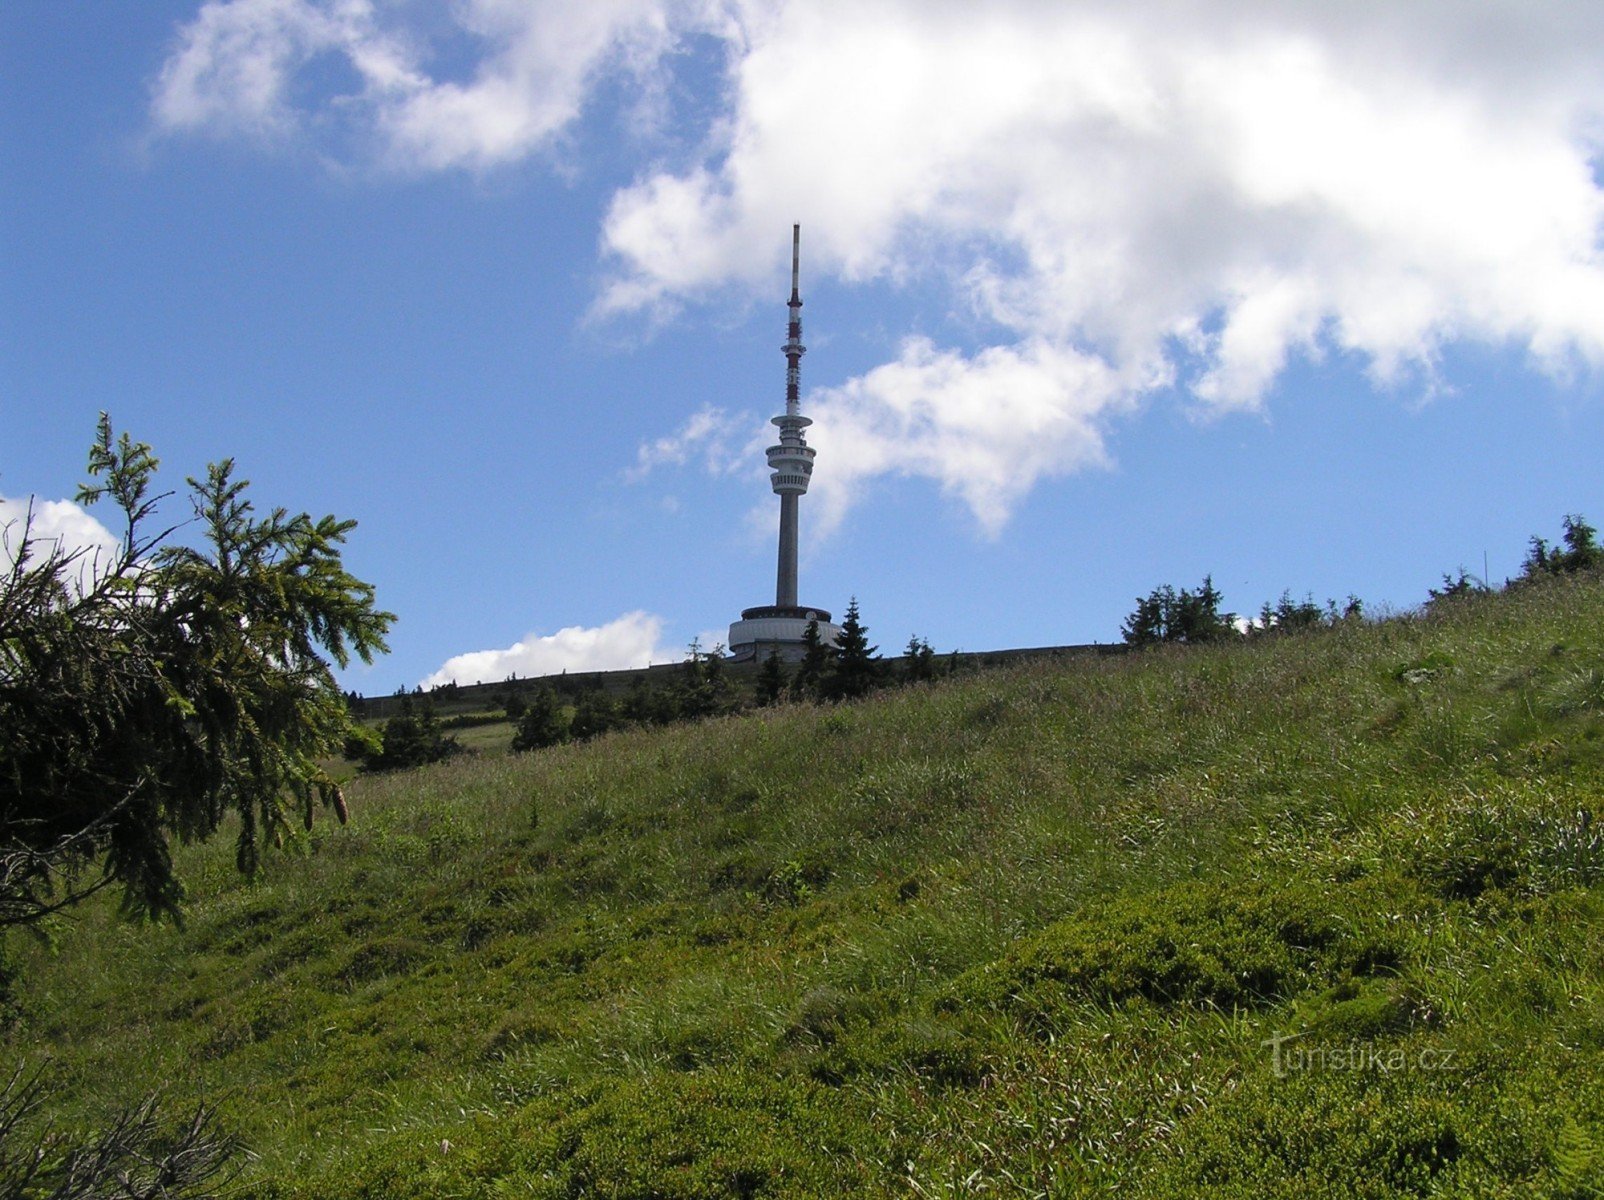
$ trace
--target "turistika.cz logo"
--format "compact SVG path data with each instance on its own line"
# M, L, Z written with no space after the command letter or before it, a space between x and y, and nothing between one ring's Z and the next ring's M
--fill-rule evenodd
M1412 1054L1402 1047L1381 1045L1356 1039L1343 1043L1302 1043L1305 1033L1277 1034L1259 1043L1271 1050L1272 1067L1277 1078L1297 1072L1322 1071L1371 1071L1389 1073L1414 1070L1439 1071L1455 1069L1455 1050L1443 1048L1424 1048Z

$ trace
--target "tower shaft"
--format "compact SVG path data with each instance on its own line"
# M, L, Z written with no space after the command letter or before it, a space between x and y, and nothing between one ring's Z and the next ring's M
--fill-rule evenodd
M785 493L780 496L781 506L780 515L776 605L789 608L797 607L798 583L798 493Z

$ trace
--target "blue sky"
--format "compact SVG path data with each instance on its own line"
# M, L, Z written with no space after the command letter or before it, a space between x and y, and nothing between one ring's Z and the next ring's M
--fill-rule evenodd
M1530 533L1555 536L1564 512L1604 517L1599 473L1604 347L1604 11L1581 3L1355 5L1231 3L875 3L607 0L581 6L521 0L193 0L131 4L12 0L0 17L0 506L69 499L99 410L157 450L170 484L232 455L260 502L358 519L347 560L398 616L390 656L343 679L368 694L450 676L465 680L677 658L693 636L716 641L743 607L772 601L775 509L760 452L781 403L789 227L803 224L804 400L820 455L803 515L802 601L839 611L856 594L875 641L895 652L915 633L946 651L1114 639L1137 594L1213 574L1230 607L1250 613L1285 590L1408 608L1446 571L1514 573ZM58 503L49 518L67 538L100 537L86 516Z

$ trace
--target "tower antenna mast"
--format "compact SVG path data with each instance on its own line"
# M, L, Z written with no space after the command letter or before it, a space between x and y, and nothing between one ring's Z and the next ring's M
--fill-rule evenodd
M800 361L806 350L801 340L801 299L799 289L800 225L796 224L793 229L791 292L788 302L789 313L787 340L782 349L787 361L785 413L771 420L780 430L779 444L768 448L767 458L771 471L771 488L781 499L780 530L776 595L776 607L793 607L797 605L798 575L798 500L807 491L816 451L807 446L803 430L813 422L800 412Z
M772 491L781 498L775 604L743 610L741 620L730 625L730 647L737 660L751 659L769 651L794 660L801 657L812 625L822 644L833 644L839 632L827 611L798 605L799 500L808 490L816 451L807 445L804 431L813 421L802 414L800 402L800 363L806 349L802 342L800 279L800 224L792 230L791 287L786 341L781 348L787 363L784 413L771 419L779 431L778 443L766 448Z

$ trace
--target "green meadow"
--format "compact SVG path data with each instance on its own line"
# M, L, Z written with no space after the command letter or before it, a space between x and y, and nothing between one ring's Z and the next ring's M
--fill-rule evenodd
M175 1115L206 1101L254 1154L236 1184L246 1197L1244 1197L1604 1197L1604 582L1592 574L1437 602L1429 611L1229 644L1022 663L829 706L790 705L514 756L504 726L473 727L474 756L348 784L349 826L323 821L242 881L227 837L180 852L189 899L183 928L129 924L105 896L52 924L49 944L13 934L3 1065L49 1063L48 1117L58 1130L87 1130L154 1090Z

